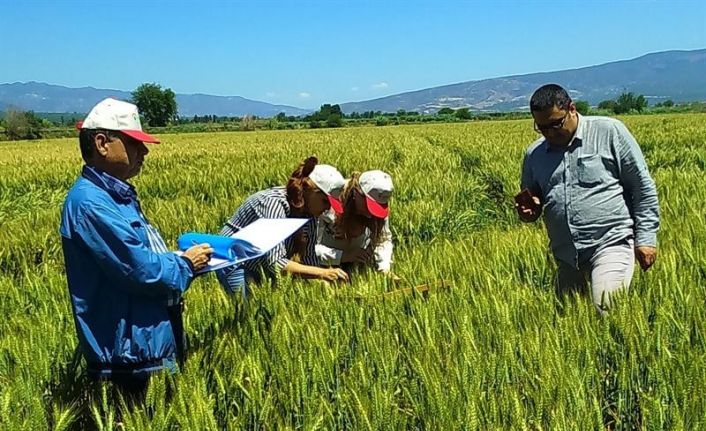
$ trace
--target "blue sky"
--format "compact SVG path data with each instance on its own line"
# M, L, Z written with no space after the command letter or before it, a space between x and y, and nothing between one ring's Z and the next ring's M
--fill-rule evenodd
M31 80L64 85L131 90L143 82L157 82L179 93L200 93L241 96L266 102L311 108L327 102L338 103L368 99L450 83L508 75L572 68L631 58L655 51L706 48L706 1L485 1L247 1L72 1L0 0L0 83Z

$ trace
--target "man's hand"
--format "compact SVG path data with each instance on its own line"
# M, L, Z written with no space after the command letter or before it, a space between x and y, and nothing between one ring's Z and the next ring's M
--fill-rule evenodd
M656 259L657 255L657 250L655 247L647 246L639 246L635 248L635 256L643 271L647 271L654 263Z
M207 264L210 259L212 254L214 250L210 246L209 244L200 244L192 247L188 249L181 255L190 261L195 271L203 269Z
M532 202L534 205L530 204L520 203L515 202L515 207L518 213L520 219L524 222L533 222L537 220L541 214L541 203L538 197L534 196L532 198Z
M339 268L321 268L318 277L323 280L331 282L339 280L349 281L349 277L347 273L343 270Z

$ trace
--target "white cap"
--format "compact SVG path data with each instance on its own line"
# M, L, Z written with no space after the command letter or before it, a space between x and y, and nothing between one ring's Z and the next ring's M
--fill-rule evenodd
M390 175L380 170L370 170L362 173L358 180L360 186L363 192L366 196L366 202L369 212L374 216L380 218L386 218L389 214L388 204L393 191L393 183Z
M94 106L82 123L78 125L78 129L101 129L119 131L129 136L142 142L153 143L159 143L159 140L148 134L143 132L142 129L137 106L133 104L111 98L106 98Z
M345 181L341 173L334 166L323 164L317 164L309 175L309 178L315 183L318 188L328 196L331 206L336 212L341 213L343 212L343 208L339 198L340 194L344 187Z

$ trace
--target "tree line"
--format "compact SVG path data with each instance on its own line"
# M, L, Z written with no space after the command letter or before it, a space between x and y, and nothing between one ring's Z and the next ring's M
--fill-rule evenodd
M251 130L262 129L331 128L353 125L373 124L379 126L414 123L501 119L530 117L528 112L502 112L492 113L473 111L467 107L454 108L444 107L433 113L422 113L401 109L395 112L368 111L345 114L338 104L324 104L315 112L300 116L291 116L282 111L268 120L249 115L242 117L207 115L179 118L175 92L156 83L144 83L131 92L131 102L138 106L144 126L151 128L166 128L170 131ZM31 111L8 109L0 121L0 127L9 140L34 139L53 136L53 128L66 135L66 130L82 118L84 114L52 114L40 116ZM582 114L615 114L642 113L648 110L648 101L644 95L631 92L624 92L614 99L601 101L594 109L587 101L575 100L577 111ZM654 111L706 112L706 103L694 103L678 105L670 99L652 105ZM215 124L221 124L221 128L210 127Z

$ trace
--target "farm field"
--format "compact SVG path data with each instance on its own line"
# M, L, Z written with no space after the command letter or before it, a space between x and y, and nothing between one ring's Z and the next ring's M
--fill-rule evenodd
M706 113L623 117L640 144L658 188L662 217L658 262L649 272L636 274L631 289L607 318L599 318L587 297L558 298L552 288L554 269L543 224L522 225L512 207L524 150L536 137L531 120L313 130L161 135L163 145L151 146L141 175L134 180L146 214L172 248L183 231L216 232L248 194L283 183L296 165L310 153L348 173L380 168L390 173L395 183L391 219L395 243L393 271L405 280L399 288L446 280L449 287L428 295L382 295L396 287L374 273L357 274L352 283L331 286L282 278L276 285L259 285L248 302L227 297L212 274L196 279L186 296L187 360L180 375L154 377L144 404L123 408L104 391L91 389L84 376L85 363L74 355L77 343L64 272L58 225L63 198L79 173L82 162L76 138L0 144L0 430L76 429L185 430L382 429L454 430L469 429L706 429Z

